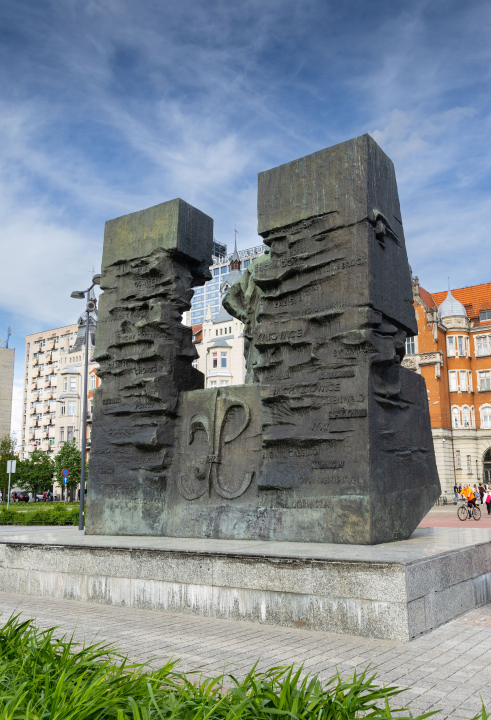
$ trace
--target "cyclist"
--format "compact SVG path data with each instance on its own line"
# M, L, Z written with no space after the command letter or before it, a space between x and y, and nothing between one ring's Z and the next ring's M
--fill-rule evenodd
M461 491L461 497L467 501L467 505L470 509L470 507L476 507L476 496L474 492L470 486L466 484Z

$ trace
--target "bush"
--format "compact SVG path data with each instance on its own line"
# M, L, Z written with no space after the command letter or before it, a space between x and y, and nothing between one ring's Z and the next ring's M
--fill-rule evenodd
M5 509L0 511L0 524L7 525L12 524L17 516L20 514L15 511L10 509Z
M230 674L208 679L196 674L189 676L175 671L177 662L169 661L159 670L151 671L143 664L131 664L111 646L100 644L80 647L70 638L56 636L56 628L37 630L30 620L21 622L18 616L12 616L0 630L0 718L8 720L132 720L354 720L359 717L386 720L396 717L400 720L413 717L390 707L390 702L402 689L393 687L383 688L374 683L375 676L369 677L367 672L355 673L344 682L338 674L327 683L322 682L315 676L302 677L302 668L274 667L261 674L254 666L243 681L239 681ZM421 720L435 713L427 713L412 720ZM488 716L483 707L482 720L487 720Z
M46 518L47 512L45 511L39 510L25 516L24 520L26 524L31 525L40 525L44 524ZM20 513L18 515L20 516ZM20 520L20 517L18 519Z
M57 502L59 503L54 504L52 508L50 508L50 511L54 513L65 513L68 511L67 510L64 503L60 502Z

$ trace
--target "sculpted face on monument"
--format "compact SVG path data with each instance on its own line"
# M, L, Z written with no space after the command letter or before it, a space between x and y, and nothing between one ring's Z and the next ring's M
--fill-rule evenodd
M408 538L440 493L423 378L402 366L406 337L417 333L409 271L393 164L371 138L366 135L259 174L258 229L271 252L246 270L224 300L226 309L245 324L246 385L203 390L203 376L191 367L195 354L190 329L180 325L181 312L189 306L194 286L207 280L206 264L211 264L212 220L180 200L107 223L104 254L103 287L97 334L97 355L104 380L95 400L87 528L93 534L137 534L372 544Z

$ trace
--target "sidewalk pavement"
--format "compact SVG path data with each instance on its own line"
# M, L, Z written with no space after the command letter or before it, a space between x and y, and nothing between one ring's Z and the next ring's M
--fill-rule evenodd
M259 657L259 670L279 664L303 663L306 670L328 680L337 670L345 677L370 665L380 683L412 688L399 696L398 704L409 706L414 714L440 709L439 720L449 717L467 720L475 716L481 709L480 694L491 712L491 605L479 608L409 643L402 643L338 634L215 619L197 616L8 594L0 592L0 611L5 619L12 613L20 613L25 618L33 618L39 627L59 626L63 633L74 634L75 640L111 642L133 661L150 661L154 667L171 657L181 659L180 668L184 671L201 671L207 675L230 672L243 677Z

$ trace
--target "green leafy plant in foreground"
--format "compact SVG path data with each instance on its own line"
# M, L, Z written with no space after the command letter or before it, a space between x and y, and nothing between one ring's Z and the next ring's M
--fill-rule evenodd
M19 616L12 616L0 630L0 720L289 720L349 720L360 717L377 718L412 718L411 714L390 708L390 701L402 690L398 688L380 688L366 672L353 675L344 682L338 674L326 684L313 676L302 676L302 668L276 667L260 673L255 665L242 681L229 674L206 680L198 673L183 674L176 671L176 662L170 660L160 669L153 671L143 664L131 664L108 645L98 644L87 646L77 645L72 638L56 637L56 628L37 630L30 621L21 621ZM413 720L421 720L434 713L427 713ZM482 720L488 717L483 708Z

